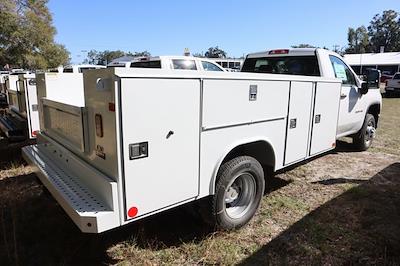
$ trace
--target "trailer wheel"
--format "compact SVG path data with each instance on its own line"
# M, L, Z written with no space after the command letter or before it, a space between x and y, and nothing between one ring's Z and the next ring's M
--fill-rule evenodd
M257 210L263 195L265 184L263 168L257 160L248 156L239 156L223 164L218 172L216 188L212 201L212 210L213 217L218 228L225 230L230 230L241 227L251 220Z
M353 137L353 143L355 148L360 151L366 151L372 144L373 139L375 138L376 128L376 124L374 116L371 114L367 114L364 121L363 125L359 132Z

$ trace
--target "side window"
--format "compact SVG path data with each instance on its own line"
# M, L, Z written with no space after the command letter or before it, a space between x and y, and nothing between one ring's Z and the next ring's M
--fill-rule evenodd
M337 57L330 55L330 59L335 75L335 77L340 79L342 80L342 84L349 85L356 85L355 77L349 68L342 60Z
M221 68L214 64L209 62L203 61L201 61L203 68L206 71L224 71Z
M184 70L197 70L197 68L194 60L180 59L173 59L172 61L173 65L173 69Z

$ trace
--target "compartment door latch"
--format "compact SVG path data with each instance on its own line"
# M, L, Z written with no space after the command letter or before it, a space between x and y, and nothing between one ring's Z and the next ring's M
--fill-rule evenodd
M144 158L148 157L148 142L140 142L142 143L129 144L129 154L130 160L132 160Z

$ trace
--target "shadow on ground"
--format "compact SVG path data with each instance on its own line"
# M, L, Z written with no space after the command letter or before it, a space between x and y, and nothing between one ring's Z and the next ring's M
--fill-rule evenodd
M0 180L0 260L3 265L15 264L26 265L72 264L97 265L103 263L115 263L108 258L107 253L108 248L123 241L134 239L139 247L148 248L155 250L173 246L178 246L186 242L200 241L214 231L212 227L202 221L202 216L196 211L199 206L206 204L207 198L200 202L196 202L172 209L106 233L94 235L81 233L60 207L39 182L34 174L28 174ZM271 191L286 185L286 181L276 178L272 184Z
M325 265L400 265L400 163L394 163L383 170L365 182L358 180L343 180L322 182L319 184L328 185L338 182L353 182L361 184L349 190L313 211L275 238L270 242L241 262L241 265L285 265L289 264L296 265L306 264Z

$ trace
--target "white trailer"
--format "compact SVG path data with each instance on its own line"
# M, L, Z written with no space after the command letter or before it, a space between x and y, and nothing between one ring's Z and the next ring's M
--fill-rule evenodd
M9 75L6 79L6 83L9 112L4 115L0 116L0 128L10 140L19 140L27 138L35 138L37 133L40 129L39 122L38 103L37 98L35 74L25 73L18 74Z
M250 220L259 205L265 186L264 169L269 168L275 171L335 148L341 84L340 80L317 77L238 73L201 73L194 71L181 72L161 70L116 68L89 71L84 74L85 106L79 107L42 99L43 127L38 136L37 144L23 148L23 157L36 168L38 177L83 232L99 233L188 202L208 196L212 197L211 210L219 228L230 229L240 227Z

